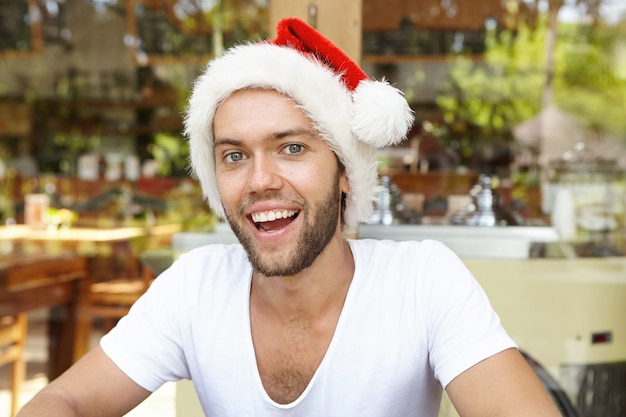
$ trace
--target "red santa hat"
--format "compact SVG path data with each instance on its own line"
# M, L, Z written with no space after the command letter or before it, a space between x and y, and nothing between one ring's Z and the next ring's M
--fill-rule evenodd
M190 142L191 167L199 180L205 197L214 212L222 218L224 213L216 183L212 125L215 112L219 105L235 91L248 88L261 88L272 89L287 95L299 105L344 165L350 186L346 204L344 232L355 232L360 222L368 222L377 193L377 149L402 142L413 123L413 114L401 91L384 81L371 80L360 67L328 39L299 19L289 18L279 21L277 28L277 35L274 40L235 46L209 63L205 71L194 84L185 119L185 132Z

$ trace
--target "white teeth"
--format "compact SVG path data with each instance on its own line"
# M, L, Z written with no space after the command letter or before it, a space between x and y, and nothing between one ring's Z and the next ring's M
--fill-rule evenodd
M297 213L296 210L272 210L270 211L260 212L252 214L252 219L255 223L259 223L264 222L273 221L278 219L292 217Z

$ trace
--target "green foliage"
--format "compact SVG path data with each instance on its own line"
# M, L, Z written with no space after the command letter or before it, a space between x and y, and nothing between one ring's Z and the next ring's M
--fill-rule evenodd
M487 51L483 63L460 56L453 64L449 81L436 102L445 113L445 119L448 123L461 122L480 127L485 133L506 131L539 113L542 105L542 95L546 82L546 46L547 26L544 16L535 29L523 27L515 33L493 30L488 32L486 42ZM626 138L626 78L617 59L617 48L621 46L620 39L624 33L624 28L584 24L560 24L554 53L555 71L552 85L555 105L575 116L585 124L597 131Z
M487 50L484 61L480 62L461 56L457 57L452 67L449 84L444 87L443 92L437 99L437 103L445 112L446 122L464 122L481 128L488 134L507 131L517 124L537 113L540 107L542 86L544 81L544 45L538 32L524 27L516 34L506 31L489 30L486 37Z
M624 115L626 108L626 79L619 73L619 65L616 61L616 49L619 45L619 33L610 28L595 27L593 31L589 26L576 25L562 25L559 40L561 47L557 49L558 71L554 86L556 104L564 110L576 116L594 130L620 137L626 137L626 119Z
M182 176L186 174L186 170L188 166L188 142L178 135L162 132L155 135L154 142L150 149L154 159L159 162L159 174L165 176Z
M191 232L213 232L218 221L217 217L210 209L207 203L201 197L202 191L198 182L190 179L183 179L179 184L168 196L165 217L168 222L181 224L184 231Z

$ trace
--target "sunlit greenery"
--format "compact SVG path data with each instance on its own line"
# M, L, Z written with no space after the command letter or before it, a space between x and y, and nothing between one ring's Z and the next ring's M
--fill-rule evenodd
M159 164L159 174L165 176L184 176L188 167L188 142L184 140L178 135L162 132L155 135L154 142L149 148L153 157Z
M619 49L624 47L621 40L626 32L626 26L616 27L591 27L584 25L562 25L559 40L561 47L557 49L558 75L555 79L555 100L559 107L577 116L591 128L598 131L626 139L626 119L624 115L626 108L626 76L619 72L625 62L619 62Z
M542 96L546 82L546 46L547 26L544 15L535 28L523 27L515 33L493 29L488 31L485 57L484 62L476 62L460 56L453 65L449 83L437 100L438 105L444 110L447 123L460 122L480 127L486 136L500 132L500 137L515 126L539 113L543 107ZM626 108L626 80L619 60L619 48L624 48L620 40L625 32L624 26L607 26L600 24L574 23L560 24L554 52L555 68L553 84L553 104L577 117L584 124L597 131L626 139L626 119L623 115Z
M204 1L176 0L157 8L148 1L138 1L132 10L137 28L138 44L142 53L154 56L208 56L221 54L225 47L247 40L256 40L267 36L268 0L208 0Z

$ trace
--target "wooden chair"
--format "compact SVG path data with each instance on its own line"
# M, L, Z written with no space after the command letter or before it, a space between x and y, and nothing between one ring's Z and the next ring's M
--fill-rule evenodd
M89 350L92 331L95 320L100 319L104 331L110 330L119 319L126 315L134 302L148 289L154 278L154 274L135 257L126 260L130 262L121 269L113 268L113 272L109 271L110 264L113 260L99 257L95 257L88 260L88 278L83 282L79 298L77 313L77 321L74 348L74 361L78 360ZM103 279L98 273L103 273L110 276ZM111 273L122 278L110 277Z
M27 313L21 313L19 314L0 317L0 366L10 365L9 381L10 395L10 411L9 416L12 417L16 415L19 407L19 398L22 385L26 377L26 363L24 355L26 342L27 330Z

